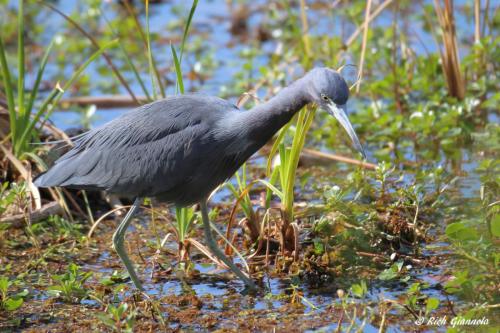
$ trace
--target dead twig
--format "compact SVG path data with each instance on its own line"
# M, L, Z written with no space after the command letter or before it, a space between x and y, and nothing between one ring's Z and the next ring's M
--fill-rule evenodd
M364 62L365 57L366 49L368 34L370 19L370 15L372 0L367 0L367 3L365 13L365 20L363 30L363 36L361 53L359 65L359 73L358 82L356 88L356 93L359 93L360 87L362 80L363 76Z
M453 9L453 2L450 0L444 0L444 8L442 5L440 0L434 0L434 7L442 32L442 38L443 48L439 47L440 56L442 61L443 72L445 76L446 82L448 87L449 95L463 101L465 95L465 85L460 68L460 62L459 58Z
M110 108L131 107L136 107L148 102L148 99L144 96L136 96L136 100L126 95L113 95L109 96L89 96L71 97L60 100L60 105L73 105L75 104L81 106L94 105L100 109Z
M32 211L30 215L31 223L32 224L46 219L52 215L62 214L63 210L59 202L54 201L44 205L39 209ZM24 226L26 218L26 214L22 213L0 218L0 224L9 224L9 228L10 227L18 228Z
M339 155L328 153L306 148L303 148L302 152L313 156L325 159L356 165L360 166L367 169L375 170L377 166L374 164L357 160Z
M387 6L391 4L393 0L386 0L373 11L370 15L368 19L368 24L372 22ZM346 42L344 46L349 47L364 29L365 28L365 24L364 24L357 28L357 29L349 38Z

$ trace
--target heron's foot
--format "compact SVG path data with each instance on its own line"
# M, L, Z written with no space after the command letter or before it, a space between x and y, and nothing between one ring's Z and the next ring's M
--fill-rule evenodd
M238 268L229 258L225 256L221 250L220 250L212 239L207 239L207 242L212 253L230 269L239 279L243 281L246 287L253 290L257 290L259 289L251 277Z
M230 268L232 272L242 280L247 287L256 290L258 289L257 285L253 281L253 280L241 271L218 247L214 239L213 239L209 220L208 213L207 205L205 200L200 201L200 206L206 242L209 248L213 255L214 255L228 267Z

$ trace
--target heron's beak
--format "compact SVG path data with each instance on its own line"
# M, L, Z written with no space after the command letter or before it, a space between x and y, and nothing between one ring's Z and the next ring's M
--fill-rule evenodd
M351 123L348 118L346 112L346 105L337 106L335 103L331 102L326 105L327 109L326 111L337 119L344 128L353 142L354 146L358 152L360 152L363 158L366 159L366 155L364 150L353 128Z

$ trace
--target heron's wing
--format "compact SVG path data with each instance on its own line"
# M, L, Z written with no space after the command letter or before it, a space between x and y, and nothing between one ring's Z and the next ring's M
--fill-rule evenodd
M57 160L51 169L37 178L35 184L42 187L58 186L82 189L100 189L132 196L151 196L160 191L168 190L177 186L181 180L186 180L193 172L197 161L204 156L203 147L210 143L209 137L215 123L228 112L234 110L234 106L220 98L198 95L183 95L152 103L126 113L101 127L88 132L75 141L75 146L67 153Z

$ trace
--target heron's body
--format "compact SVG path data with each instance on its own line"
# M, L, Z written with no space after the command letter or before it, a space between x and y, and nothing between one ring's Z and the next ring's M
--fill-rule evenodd
M215 97L200 95L179 95L155 102L130 111L98 128L85 133L74 142L75 146L66 154L58 160L52 169L38 178L35 183L45 186L59 186L78 189L103 190L129 197L154 197L160 200L182 206L195 203L208 196L213 189L233 175L242 164L271 138L273 134L287 122L294 112L289 112L282 114L266 114L258 110L242 111L225 100ZM255 126L255 121L263 124L259 127ZM225 125L232 124L231 128Z
M270 100L247 111L242 111L228 102L219 98L201 95L185 95L172 97L146 105L131 111L102 126L77 137L71 150L56 161L54 166L35 180L36 185L42 187L57 186L80 189L103 190L135 198L152 197L181 206L199 202L201 206L205 232L211 250L248 285L254 284L222 254L211 237L205 200L217 186L233 175L244 162L261 147L307 103L315 102L337 118L347 130L359 151L363 150L342 108L348 99L348 88L342 77L336 72L326 68L319 68L311 71L302 78L282 90ZM133 208L121 223L114 237L114 245L137 287L142 288L123 247L123 236L133 214L140 202L136 200Z

